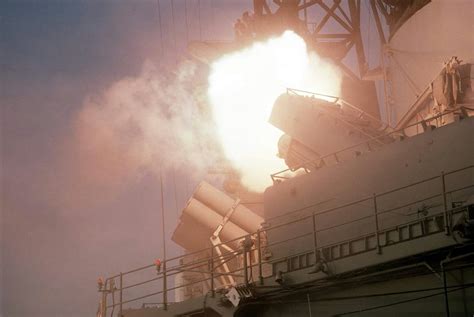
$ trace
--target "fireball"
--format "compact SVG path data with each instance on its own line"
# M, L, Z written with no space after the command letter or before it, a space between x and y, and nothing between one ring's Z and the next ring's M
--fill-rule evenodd
M274 102L279 95L286 92L286 88L293 88L335 96L340 95L341 72L331 63L308 51L304 40L292 31L287 31L280 36L256 43L239 51L224 56L212 63L209 78L208 95L217 129L225 154L235 169L240 172L242 184L251 190L261 192L271 184L270 174L286 168L284 161L277 157L277 144L282 132L268 123Z

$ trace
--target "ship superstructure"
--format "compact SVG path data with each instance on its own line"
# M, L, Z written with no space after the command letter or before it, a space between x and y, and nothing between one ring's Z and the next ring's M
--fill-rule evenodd
M278 1L278 10L273 10L266 1L256 1L251 23L245 15L236 26L237 39L243 44L290 28L302 35L313 50L334 60L344 72L341 96L328 96L291 87L276 100L269 122L284 133L279 143L279 155L286 163L289 169L272 174L273 184L263 193L264 211L256 210L243 199L203 182L197 187L184 209L172 239L187 251L183 256L167 259L105 279L100 285L101 300L98 315L139 316L376 316L383 314L398 316L471 316L474 312L474 97L471 81L474 77L472 37L465 29L469 15L459 13L474 8L470 2L373 0L366 2L376 25L381 55L379 65L371 67L367 62L361 37L361 0L341 1ZM191 46L192 53L203 60L223 49L204 43ZM426 34L428 21L439 31L441 46ZM444 12L448 20L459 14L459 23L436 23L431 20ZM330 19L341 26L341 32L322 32ZM357 60L355 71L350 68L344 58L352 52ZM311 9L320 12L317 24L310 23ZM382 116L377 102L384 104ZM409 49L418 38L419 45ZM377 85L382 96L377 99Z

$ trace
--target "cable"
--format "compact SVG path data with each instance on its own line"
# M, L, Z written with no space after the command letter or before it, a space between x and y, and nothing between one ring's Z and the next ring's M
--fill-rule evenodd
M434 288L430 288L397 292L371 294L363 295L339 297L325 298L309 300L312 303L332 301L351 300L355 299L374 298L378 297L409 294L440 290L445 288L443 287L438 287ZM444 295L445 291L403 300L387 304L374 306L363 309L351 311L333 315L333 317L337 317L357 313L379 309L424 299L436 296ZM258 305L281 304L299 304L308 302L308 297L303 299L291 300L269 300L246 303L240 307L243 308L247 306ZM450 290L447 293L455 292L461 290L474 287L474 283L469 283L469 284L449 286Z
M198 0L198 15L199 31L199 38L201 42L202 40L202 35L201 18L201 2L202 1Z
M402 75L406 78L410 88L417 98L423 93L421 91L418 87L414 81L405 70L398 61L394 54L392 54L391 57L395 62L395 63L401 71Z
M210 0L211 12L212 29L214 32L214 36L215 34L215 30L218 28L216 28L215 11L215 5L214 0Z
M189 42L188 25L188 20L187 3L189 1L185 0L185 29L186 33L185 31L186 46L187 46Z
M367 40L367 64L369 67L370 69L370 54L371 52L370 47L370 43L371 25L371 14L369 4L368 6L367 2L364 2L365 6L366 5L368 17L368 21Z
M177 194L176 181L176 177L175 170L173 170L173 180L174 192L175 206L177 217L179 217L178 203Z
M374 298L387 296L404 295L424 292L435 291L445 289L442 285L441 287L437 287L421 289L402 291L397 292L377 293L363 295L347 296L335 297L331 297L315 299L311 300L311 302L316 302L337 301L359 299L370 298ZM263 301L259 303L300 303L305 302L308 300L307 299L287 300L277 300ZM453 291L459 290L461 288L467 288L474 287L474 283L467 283L469 284L457 285L453 285L446 287L449 289L455 289Z
M280 296L285 296L288 289L292 290L294 294L305 292L312 289L316 291L324 287L328 290L331 286L333 288L342 287L345 289L374 283L386 281L382 272L380 276L356 276L351 280L347 280L352 277L337 276L333 277L339 280L345 280L339 283L336 281L335 283L330 281L324 280L313 281L309 283L304 283L293 285L289 288L283 289L279 288L276 290L268 293L261 297L262 298L270 298L277 298ZM404 274L403 276L404 270L401 275L394 275L397 273L391 273L390 279L402 278L417 277L428 275L435 273L441 273L441 270L434 271L420 272L415 272L415 274ZM458 265L449 269L444 272L449 272L461 269L474 267L474 263L470 263L463 265ZM264 287L255 287L258 288L266 288ZM316 282L318 284L311 284Z
M173 35L173 39L175 55L174 57L175 59L175 63L178 64L178 54L176 36L176 28L175 24L174 5L174 0L170 0L171 2L171 9L172 21Z
M338 314L332 315L332 317L338 317L348 315L355 314L368 311L380 309L403 304L416 301L421 300L432 297L443 295L445 291L432 294L403 300L395 302L389 304L379 305L357 310L350 311ZM297 304L309 302L314 303L325 301L329 300L327 299L313 300L308 300L308 298L304 298L306 299L279 301L267 301L251 302L240 306L234 314L234 316L239 316L238 313L244 308L250 306L258 305L281 304ZM470 283L460 287L454 286L449 287L454 288L446 292L448 293L455 292L461 290L469 288L474 287L474 283ZM355 296L353 297L346 297L341 300L347 299L370 298L369 296ZM400 292L400 294L408 294L405 292ZM377 294L377 296L384 296L381 294ZM330 300L339 300L337 299L329 299ZM442 287L438 288L441 289Z
M339 314L333 315L333 317L336 317L358 313L385 308L410 302L416 301L428 298L445 294L445 292L441 292L433 294L432 294L419 297L411 299L403 300L396 302L391 303L389 304L374 306L368 308L362 309L355 311L351 311ZM473 287L472 283L470 286L461 287L447 291L446 293L449 293L454 292L468 288Z
M162 28L161 14L160 5L160 0L157 0L158 15L158 19L160 32L160 37L161 53L162 57L164 54L163 35Z

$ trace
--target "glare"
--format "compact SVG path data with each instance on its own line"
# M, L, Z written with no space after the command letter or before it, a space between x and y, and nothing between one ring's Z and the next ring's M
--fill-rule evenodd
M339 97L341 77L337 68L313 53L309 55L304 40L292 31L287 31L280 36L263 42L258 42L249 47L224 56L212 64L209 79L209 89L208 93L219 135L225 154L235 168L242 174L242 184L255 191L262 191L271 184L270 174L286 168L284 161L276 156L278 152L277 144L282 133L268 122L275 99L290 87Z

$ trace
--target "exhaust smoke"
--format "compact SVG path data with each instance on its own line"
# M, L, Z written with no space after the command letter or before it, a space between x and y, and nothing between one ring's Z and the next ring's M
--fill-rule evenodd
M138 76L124 78L110 86L99 94L86 98L83 107L76 120L75 127L76 143L79 147L81 176L87 178L89 183L104 183L104 185L127 181L131 177L149 172L155 173L169 169L179 170L196 178L202 177L203 173L222 159L221 149L215 136L215 129L206 100L205 88L195 87L196 65L190 62L180 65L173 76L167 78L150 62L144 64L142 71Z

